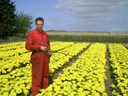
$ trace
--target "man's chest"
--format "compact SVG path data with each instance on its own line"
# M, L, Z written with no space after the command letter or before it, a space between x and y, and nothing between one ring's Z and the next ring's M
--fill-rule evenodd
M47 43L48 41L46 34L45 34L39 33L41 34L34 34L33 41L35 43L42 44L40 45L44 44L43 45Z

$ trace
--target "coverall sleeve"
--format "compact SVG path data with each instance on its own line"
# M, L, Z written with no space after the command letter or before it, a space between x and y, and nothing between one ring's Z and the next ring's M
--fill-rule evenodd
M40 48L40 45L38 45L34 44L33 35L30 31L26 39L25 48L30 51L33 51Z

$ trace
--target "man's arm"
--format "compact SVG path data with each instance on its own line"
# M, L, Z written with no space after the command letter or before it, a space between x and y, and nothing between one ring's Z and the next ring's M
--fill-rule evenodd
M25 48L28 50L33 51L37 49L40 49L40 45L36 45L32 43L34 43L33 40L33 35L30 31L26 39Z

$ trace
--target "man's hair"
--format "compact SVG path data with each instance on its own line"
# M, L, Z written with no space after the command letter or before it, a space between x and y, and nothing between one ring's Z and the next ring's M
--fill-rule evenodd
M44 19L42 17L38 17L35 19L35 23L37 23L37 21L43 21L44 23Z

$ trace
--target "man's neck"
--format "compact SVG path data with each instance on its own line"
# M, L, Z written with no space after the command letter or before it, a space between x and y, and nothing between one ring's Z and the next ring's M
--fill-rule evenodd
M38 32L42 33L43 32L43 28L42 30L37 29L38 31Z

